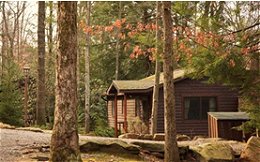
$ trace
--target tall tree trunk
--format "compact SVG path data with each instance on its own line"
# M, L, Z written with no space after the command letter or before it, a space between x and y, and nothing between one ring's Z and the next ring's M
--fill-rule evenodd
M0 80L0 84L2 83L3 73L4 59L6 48L5 34L3 33L5 33L5 29L4 24L5 22L2 18L1 25L1 39L2 43L1 52L1 73ZM1 4L2 12L2 16L4 16L4 9L5 5L4 3L6 2L0 2L4 4Z
M45 125L46 121L45 116L46 118L45 109L45 1L39 1L38 7L38 81L37 88L38 86L37 93L37 101L36 120L38 125Z
M77 2L58 2L58 17L57 21L58 33L58 42L56 66L56 89L55 94L56 98L55 113L55 117L52 137L51 140L51 156L50 160L55 162L62 161L82 161L80 155L78 139L77 122L77 80L76 76L77 68Z
M164 148L165 152L165 161L168 162L180 162L178 148L176 138L176 134L175 107L175 103L173 73L174 58L173 55L173 46L172 48L173 42L172 28L171 7L171 2L167 1L163 1L163 14L164 36L164 44L163 59L164 81L164 94L165 126L165 144Z
M51 80L52 73L53 61L52 62L53 54L53 19L53 3L51 0L48 5L49 7L49 17L48 26L49 32L47 36L48 40L48 55L46 59L46 66L47 64L46 70L46 74L47 82L45 82L46 88L46 98L47 96L46 102L47 120L48 118L47 123L51 123L50 118L52 109L50 108L52 107L51 103L52 87L48 80Z
M120 39L118 36L116 46L116 65L115 76L115 80L118 80L119 74L119 62L120 48ZM119 1L119 10L118 17L120 21L121 19L121 18L122 12L121 14L122 3L123 2ZM121 32L119 28L117 32L119 36L120 31Z
M159 47L160 36L159 25L159 20L161 15L160 13L160 9L161 7L160 2L157 1L156 5L157 10L156 21L156 53L155 60L156 58L155 73L155 81L153 91L153 97L152 110L151 127L151 134L154 135L157 131L157 120L158 108L159 90L160 72L160 67L159 52L160 54Z
M85 132L88 133L89 133L90 129L90 113L89 115L90 109L90 66L90 48L91 42L90 37L90 33L87 33L86 36L86 41L87 45L86 47L85 64ZM85 3L87 3L87 16L86 25L89 26L90 26L90 20L91 2L89 1Z

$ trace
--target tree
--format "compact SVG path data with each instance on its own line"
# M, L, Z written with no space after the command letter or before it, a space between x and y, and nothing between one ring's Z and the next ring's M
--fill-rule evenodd
M120 39L118 36L116 44L116 61L115 65L116 63L115 72L115 80L116 80L120 79L118 78L119 74L119 63L120 47ZM119 1L119 5L118 18L120 21L122 18L122 3L123 2ZM119 27L117 30L117 34L121 33L121 31Z
M210 83L216 83L225 84L233 87L239 89L240 93L240 99L239 106L240 110L244 110L250 112L250 121L244 126L250 126L256 129L256 135L260 129L259 110L260 97L259 70L259 33L259 17L260 19L259 10L259 2L232 2L218 3L210 2L205 4L206 9L207 8L199 19L199 25L197 32L187 29L184 35L185 39L181 42L183 50L181 51L184 52L188 47L197 46L193 49L189 48L189 53L186 57L186 67L193 70L193 77L196 78L208 77ZM217 5L219 7L208 7ZM208 20L206 22L202 21L206 19Z
M78 141L77 120L77 80L76 76L77 56L77 2L58 2L58 17L57 22L58 26L58 47L56 64L56 89L55 94L56 98L55 113L55 117L53 131L51 141L51 161L81 161Z
M90 66L90 45L91 47L90 33L86 33L86 40L87 46L86 46L85 63L85 133L89 133L90 129L90 113L89 115L90 109ZM90 20L91 2L89 1L85 3L87 3L86 12L87 12L86 23L87 26L90 26Z
M174 63L173 52L173 46L172 48L173 42L172 26L171 9L171 2L165 2L167 1L163 2L163 15L164 37L163 61L164 81L164 97L165 129L165 144L164 148L165 152L165 159L163 159L167 162L178 162L180 161L178 147L176 139L176 136L175 107L174 85L173 78L173 67Z
M37 103L36 116L37 124L40 125L45 125L46 121L45 106L45 1L39 1L38 4L38 48L38 70L37 95Z
M52 127L53 119L53 115L55 103L54 102L55 90L54 86L55 78L55 54L53 49L54 49L55 40L53 38L53 26L57 24L54 23L54 17L53 12L55 8L54 9L54 5L52 1L48 1L46 5L47 5L47 10L49 10L49 13L46 18L46 23L48 27L47 30L47 38L48 42L47 43L48 51L46 55L46 64L45 68L46 74L45 86L46 92L46 112L47 118L46 122L49 123L51 123L50 127Z
M153 100L152 107L151 124L151 134L154 135L157 131L157 114L158 108L159 90L160 72L160 63L159 56L160 52L159 48L160 34L159 24L159 20L161 16L160 11L161 6L160 2L157 1L156 8L157 8L156 21L156 50L157 48L155 55L155 81L153 91Z

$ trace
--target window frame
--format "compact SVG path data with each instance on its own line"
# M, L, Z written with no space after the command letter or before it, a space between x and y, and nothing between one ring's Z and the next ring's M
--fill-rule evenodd
M200 118L202 117L201 110L202 112L201 103L201 98L205 97L206 98L215 98L216 102L216 105L215 112L218 112L219 104L218 100L218 96L215 94L198 94L194 95L196 94L192 95L193 94L189 95L185 95L181 97L181 103L182 115L182 119L185 121L205 121L209 120L207 118L205 119L186 119L185 116L185 98L194 97L199 97L200 99Z

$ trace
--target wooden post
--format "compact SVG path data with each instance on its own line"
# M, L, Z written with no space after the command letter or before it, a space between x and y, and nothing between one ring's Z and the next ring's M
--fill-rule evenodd
M215 138L218 138L218 129L219 131L218 126L218 120L216 118L215 123L216 130L216 134Z
M118 137L118 128L117 115L117 94L115 94L114 105L114 115L115 119L114 117L115 121L115 126L114 124L115 130L115 137Z
M211 135L211 117L208 113L208 136L210 139Z
M125 93L124 95L124 128L126 134L127 132L127 97Z

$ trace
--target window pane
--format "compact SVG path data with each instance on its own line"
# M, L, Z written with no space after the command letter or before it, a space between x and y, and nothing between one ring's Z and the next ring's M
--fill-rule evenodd
M201 111L202 109L201 114L202 112L201 117L201 119L207 119L207 112L212 112L216 111L216 98L214 97L202 97L201 106Z
M185 115L185 119L200 119L200 97L185 97L184 100Z

